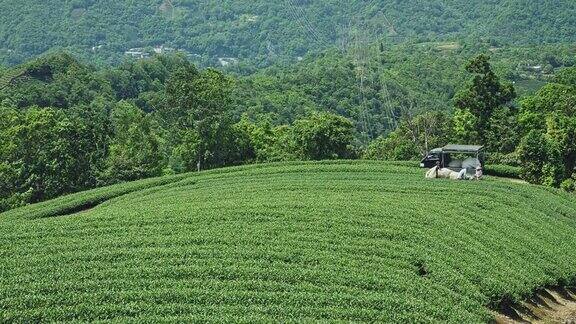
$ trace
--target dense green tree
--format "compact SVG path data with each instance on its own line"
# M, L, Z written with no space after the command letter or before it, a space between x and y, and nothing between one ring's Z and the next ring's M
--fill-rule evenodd
M458 109L470 112L475 118L475 131L478 136L477 142L480 144L488 144L487 139L490 126L490 122L495 112L500 108L509 104L516 96L515 90L512 84L502 84L499 78L493 71L489 62L490 58L485 55L480 55L471 60L466 66L466 70L470 73L474 75L470 85L458 92L455 98L455 104Z
M269 162L278 161L295 160L296 156L293 152L292 140L290 127L285 125L281 126L273 126L270 120L264 119L258 122L251 122L245 114L241 119L234 127L240 138L245 140L244 146L249 148L255 162Z
M555 76L554 78L554 82L560 84L571 86L576 86L576 67L570 67L568 68L564 68L559 71L558 72Z
M363 155L363 159L372 160L380 160L403 161L412 160L419 156L418 150L415 144L411 140L406 137L401 136L399 132L394 132L385 137L380 137L371 142L366 149Z
M71 118L81 130L81 135L75 139L77 146L83 150L75 153L86 157L81 161L87 165L80 167L84 170L86 178L85 187L91 188L99 184L102 171L105 167L105 163L106 159L109 154L109 147L110 139L113 135L112 123L110 119L110 115L114 105L113 103L104 98L97 98L88 105L79 105L66 110L65 114Z
M518 148L518 153L522 167L521 172L521 177L528 182L536 184L544 184L552 186L558 185L561 180L561 164L559 154L554 145L545 134L536 130L531 130L522 140Z
M447 143L450 136L450 120L448 114L441 112L426 112L411 118L405 118L400 127L399 130L404 132L412 141L418 149L419 157L426 155L431 149L443 146Z
M520 141L522 136L521 126L518 122L517 109L504 106L501 106L494 111L489 122L489 126L486 132L486 149L490 154L489 158L494 157L497 155L507 155L514 152ZM500 162L492 159L491 162Z
M381 137L372 142L365 151L363 158L375 160L412 160L419 159L426 155L432 149L446 145L451 133L449 115L439 112L428 112L410 118L406 117L400 124L398 128L386 137Z
M167 81L166 89L167 105L158 113L165 122L167 126L177 129L193 127L193 123L189 116L197 104L195 96L197 91L195 87L198 83L194 81L199 77L199 72L192 64L185 64L176 70Z
M231 114L231 93L233 85L232 80L220 72L210 69L200 72L191 66L180 68L169 80L166 91L168 104L165 111L161 112L167 122L176 136L175 145L180 147L176 149L174 153L182 155L177 160L182 161L185 170L192 170L192 165L196 165L197 169L216 167L233 163L237 154L230 154L235 148L231 134L232 123Z
M575 192L576 190L576 171L570 178L565 180L562 182L560 188L568 192Z
M15 107L24 108L31 106L63 108L67 109L77 105L85 105L90 103L98 97L112 98L112 90L109 84L92 69L82 64L67 53L54 53L27 63L13 70L9 76L10 82L17 85L5 87L0 93L0 102L4 101Z
M111 183L121 181L128 181L161 175L167 164L166 150L162 132L157 124L154 120L151 115L147 115L142 111L130 103L124 102L120 102L114 108L111 115L112 131L109 153L106 160L106 168L102 179L107 183Z
M453 127L452 131L454 135L453 140L459 143L470 144L479 144L478 139L479 139L478 130L478 118L467 109L456 109L453 115L452 125Z
M9 108L2 108L2 117L3 121L0 130L0 137L2 141L2 146L0 150L1 172L0 176L3 180L0 190L3 199L14 200L9 204L16 205L24 203L35 202L91 187L95 184L93 165L99 163L91 158L95 157L91 153L98 149L99 142L87 140L93 135L80 118L68 116L61 110L50 108L43 108L33 107L23 111L19 111Z
M526 131L536 131L546 136L551 145L557 149L563 164L562 173L563 180L571 177L576 165L576 128L576 86L572 86L554 83L550 83L542 88L533 96L529 97L522 101L521 109L519 119L522 126Z
M328 113L315 113L305 119L296 120L293 127L294 148L297 153L299 158L307 160L342 159L354 157L354 152L352 148L352 143L354 136L354 125L347 119L340 116Z
M190 66L186 58L180 55L158 55L147 60L131 61L125 62L116 68L106 69L100 73L102 77L109 81L115 94L116 100L131 100L135 102L139 108L147 112L157 111L163 104L165 99L162 95L167 81L175 70L185 66Z

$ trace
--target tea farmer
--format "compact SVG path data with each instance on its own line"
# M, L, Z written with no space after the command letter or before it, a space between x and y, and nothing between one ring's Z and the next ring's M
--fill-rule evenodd
M476 169L475 175L475 179L478 180L482 179L483 175L483 170L482 166L477 166Z

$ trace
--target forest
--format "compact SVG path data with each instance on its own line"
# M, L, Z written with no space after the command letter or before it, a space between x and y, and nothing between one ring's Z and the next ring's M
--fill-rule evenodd
M572 140L576 134L576 74L574 50L567 46L539 47L534 51L509 48L477 55L478 48L442 49L445 44L403 45L389 48L382 44L369 45L360 53L331 50L307 58L297 64L277 65L246 76L196 66L183 55L157 55L145 60L127 61L117 66L101 68L86 64L64 52L50 54L0 72L0 211L95 187L144 178L202 170L232 165L278 161L339 159L418 160L431 148L453 141L487 145L490 164L522 168L519 176L530 182L574 190L576 149ZM542 70L531 68L540 63Z
M38 2L27 0L16 3L0 0L0 107L0 211L88 189L126 181L241 164L277 161L339 159L418 160L432 147L454 141L486 145L490 153L487 161L503 173L541 184L574 190L574 105L575 69L576 2L563 0L526 3L515 0L474 2L458 0L394 1L361 0L349 1L203 1L179 0L113 1L75 0Z
M219 65L219 58L235 58L240 66L257 67L269 66L281 62L295 62L301 57L335 47L343 49L354 48L360 43L383 41L388 44L467 40L471 42L482 40L496 46L574 43L576 33L576 2L569 0L546 0L535 2L512 0L474 1L452 0L396 1L370 0L354 0L348 1L326 0L239 1L229 0L144 0L140 1L82 0L12 1L0 0L0 64L11 66L22 63L43 53L65 50L80 58L103 65L121 63L127 51L135 47L151 53L154 47L162 46L185 53L196 63L205 66Z

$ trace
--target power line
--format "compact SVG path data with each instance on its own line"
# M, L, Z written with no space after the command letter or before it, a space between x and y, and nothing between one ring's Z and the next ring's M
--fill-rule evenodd
M360 124L363 134L367 135L367 140L371 140L371 130L369 118L367 112L366 82L367 63L366 46L365 39L361 33L361 29L359 20L356 20L353 36L354 40L354 49L353 53L354 57L354 63L356 66L356 72L358 80L359 98L359 114Z
M287 0L286 2L289 8L289 12L294 20L306 31L311 35L313 40L323 46L330 47L328 46L332 46L322 38L319 34L316 28L313 27L313 26L307 18L303 10L299 9L299 7L294 4L293 0Z
M373 0L364 6L365 10L358 12L355 18L356 22L354 50L355 63L359 72L359 81L361 105L361 112L362 126L369 140L374 138L373 129L371 122L371 117L372 103L368 108L368 99L366 95L367 90L367 86L372 89L380 88L381 101L386 121L384 127L387 129L394 129L397 127L396 118L393 105L390 99L391 96L386 83L381 81L381 71L380 62L374 59L374 48L367 44L377 38L365 23L360 22L365 20L359 15L368 16L368 10L375 8L378 4L378 0ZM376 64L375 76L368 79L369 85L367 85L366 79L366 75L368 68ZM381 9L379 12L383 17L388 29L390 30L391 23Z
M296 9L293 4L291 0L286 0L286 1L288 5L288 12L294 21L297 22L304 31L307 31L307 29L302 23L298 17L298 16L296 13ZM310 33L310 31L307 32L313 37L311 38L315 38L313 34Z
M325 40L330 38L325 37L325 35L316 28L314 26L310 21L307 16L303 9L299 6L298 8L301 14L300 16L303 18L305 24L324 45L328 47L331 46L331 42L329 42Z

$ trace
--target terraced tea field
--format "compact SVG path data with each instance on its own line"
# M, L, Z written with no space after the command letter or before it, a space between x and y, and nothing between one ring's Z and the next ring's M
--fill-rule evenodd
M576 197L549 189L497 180L458 182L424 179L422 170L400 163L360 162L336 162L332 163L295 163L239 167L146 181L95 190L0 214L0 322L69 321L214 321L254 322L325 321L437 322L485 322L494 318L488 309L507 301L522 300L543 286L576 285Z

